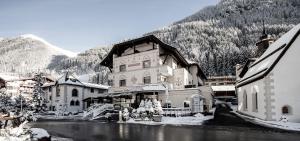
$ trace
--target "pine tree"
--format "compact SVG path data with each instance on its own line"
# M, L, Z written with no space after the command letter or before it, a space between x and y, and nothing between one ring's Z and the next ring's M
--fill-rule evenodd
M40 112L45 110L46 108L46 104L45 106L46 102L45 93L42 89L42 86L44 82L42 75L44 74L40 73L34 76L34 78L36 82L34 86L33 97L33 103L34 107L33 107L36 112Z

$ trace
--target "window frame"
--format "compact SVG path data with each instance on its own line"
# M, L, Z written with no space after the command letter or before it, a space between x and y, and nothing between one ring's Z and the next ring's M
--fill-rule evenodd
M127 65L123 64L119 66L119 71L121 72L125 72L126 70L126 66Z
M75 106L75 101L73 100L70 101L70 106Z
M94 91L94 88L90 88L90 92L93 93L94 93L95 89Z
M143 77L143 83L146 84L151 84L151 76L147 76ZM147 79L149 82L146 82ZM148 79L145 78L150 78Z
M292 110L291 106L287 105L284 105L283 107L282 105L281 112L283 115L291 115L292 114Z
M76 88L72 89L72 97L78 97L79 95L78 95L78 90ZM75 96L74 94L76 94ZM76 92L76 93L75 93Z
M253 98L252 100L253 106L253 110L251 111L256 112L258 112L258 94L256 91L254 94L253 92L253 96L252 94Z
M248 111L248 100L247 93L248 92L244 91L243 96L243 103L244 101L243 109L244 111Z
M151 60L144 60L143 63L143 68L150 68L151 66ZM149 63L147 66L146 63ZM148 67L148 65L149 65L149 66Z
M80 102L81 101L77 100L74 102L74 106L80 106Z
M119 81L119 86L121 87L125 87L126 85L126 79L122 79L120 80ZM122 83L123 82L125 83Z

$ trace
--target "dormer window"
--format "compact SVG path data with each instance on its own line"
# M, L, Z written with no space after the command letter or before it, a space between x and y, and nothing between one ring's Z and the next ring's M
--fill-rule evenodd
M120 72L125 72L126 70L126 65L120 65L119 68Z
M143 68L150 68L151 66L151 61L149 60L145 60L147 61L143 61Z

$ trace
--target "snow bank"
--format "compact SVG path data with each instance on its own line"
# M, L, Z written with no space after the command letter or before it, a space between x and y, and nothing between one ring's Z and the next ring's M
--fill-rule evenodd
M23 122L25 123L22 123L19 127L13 128L0 129L0 141L21 141L30 140L30 134L26 128L23 127L25 126L27 122Z
M147 121L142 121L131 119L126 122L127 123L143 124L150 125L202 125L204 121L205 121L209 120L213 118L213 116L205 116L199 113L194 116L180 117L162 117L162 121L161 122Z
M256 118L251 117L240 114L236 112L234 112L236 115L254 124L260 125L265 127L278 129L292 131L300 131L300 123L285 122L281 121L267 121Z
M33 139L38 139L45 138L43 137L49 138L50 136L46 130L45 129L37 128L31 128L30 130L33 136Z
M76 115L63 116L53 115L37 115L36 117L37 119L48 120L83 120L83 115L81 114Z

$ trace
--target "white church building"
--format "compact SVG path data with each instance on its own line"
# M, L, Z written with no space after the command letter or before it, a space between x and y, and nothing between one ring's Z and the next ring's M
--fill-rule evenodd
M300 71L300 24L296 26L273 43L267 37L257 44L260 49L262 43L271 43L269 47L262 53L262 55L255 60L249 61L242 69L240 75L239 73L240 78L236 85L238 97L238 112L241 114L267 121L281 121L284 116L290 122L300 122L300 96L299 92L300 84L300 79L297 78L297 75Z
M110 84L109 93L113 100L114 104L118 103L125 107L138 107L141 100L148 99L157 99L162 102L162 105L169 104L173 107L190 107L194 104L198 104L202 108L209 110L212 105L212 94L204 84L206 77L200 68L198 64L188 61L184 57L176 48L166 44L161 41L152 35L142 37L127 41L114 45L112 49L106 57L102 60L101 65L109 68L111 72L108 79Z

